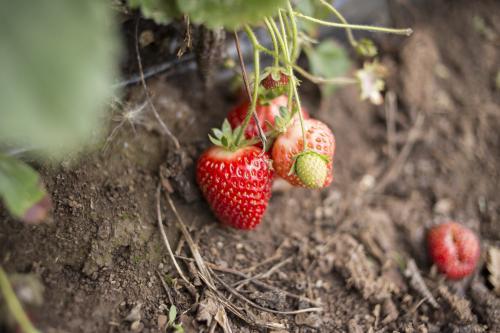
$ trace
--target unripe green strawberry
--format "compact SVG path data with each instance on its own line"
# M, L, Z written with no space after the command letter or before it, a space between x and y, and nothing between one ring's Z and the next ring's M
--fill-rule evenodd
M333 179L333 159L335 151L335 139L333 134L327 125L318 120L312 119L305 119L303 122L305 134L306 144L305 150L301 128L301 124L299 120L293 121L286 131L278 136L273 144L272 153L273 166L276 174L288 181L291 185L305 187L317 186L314 188L323 188L329 185ZM312 153L323 158L326 163L326 175L322 184L315 183L321 178L321 171L311 179L308 170L320 169L318 161L312 163L313 158L306 156ZM302 178L297 173L297 161L302 173ZM306 157L305 161L301 161L302 157ZM307 180L308 184L305 183L303 179Z
M308 188L315 189L322 188L328 175L327 158L319 154L311 151L305 153L300 155L297 159L295 163L295 172L304 185Z

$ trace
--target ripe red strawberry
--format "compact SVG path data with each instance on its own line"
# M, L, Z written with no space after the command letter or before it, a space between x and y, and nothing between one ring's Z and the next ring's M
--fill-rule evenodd
M447 222L431 229L428 234L428 248L431 259L441 272L445 274L450 279L460 279L471 274L474 270L480 255L480 247L478 238L471 230L464 226L454 222Z
M214 213L220 221L233 227L241 229L253 229L260 223L268 204L271 194L271 186L273 174L268 154L263 152L260 148L253 146L244 147L233 151L217 146L212 146L204 152L198 161L196 174L199 187Z
M281 107L287 108L288 102L288 97L284 95L281 95L265 103L258 102L256 108L257 116L264 132L271 130L270 125L274 126L276 117L281 115L280 110ZM249 109L251 104L247 99L234 108L228 115L228 119L233 129L242 124ZM258 130L254 119L252 117L245 131L245 139L252 139L258 135ZM304 108L302 108L302 113L304 118L309 118L308 111Z
M277 174L293 185L302 187L317 188L328 186L333 181L333 158L335 151L335 140L333 134L327 125L318 120L312 119L305 119L304 124L307 145L305 153L303 151L304 144L302 136L300 121L296 120L289 126L285 133L278 136L274 143L272 151L273 166Z

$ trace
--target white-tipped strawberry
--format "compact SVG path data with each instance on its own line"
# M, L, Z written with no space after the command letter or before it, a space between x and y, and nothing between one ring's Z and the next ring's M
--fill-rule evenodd
M313 188L322 188L327 186L333 181L333 158L335 150L335 140L333 134L327 125L318 120L312 119L305 119L303 122L306 139L306 145L305 150L302 134L301 125L299 120L295 120L287 129L284 133L278 136L273 146L272 152L273 166L277 174L293 185L302 187Z

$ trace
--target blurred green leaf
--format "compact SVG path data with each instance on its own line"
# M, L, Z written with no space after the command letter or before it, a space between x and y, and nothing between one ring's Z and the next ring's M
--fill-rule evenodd
M309 61L309 65L312 73L316 76L327 78L331 78L345 75L351 67L351 62L345 49L337 43L331 39L329 40L324 40L314 48L307 48L305 51ZM322 91L324 95L330 95L336 89L335 85L330 84L326 84L321 86Z
M176 0L129 0L128 3L131 8L140 8L142 13L144 17L153 19L156 23L165 24L170 23L173 19L182 16L177 5Z
M278 8L285 6L287 0L177 0L178 7L182 13L189 15L192 22L199 24L203 24L210 28L218 28L223 27L227 29L234 29L240 27L245 24L249 24L261 22L265 16L274 16L277 12Z
M171 326L174 323L177 315L177 310L175 305L171 305L170 309L169 310L169 322L168 322Z
M71 1L60 0L50 1L3 1L0 5L0 39L3 43L0 52L0 142L40 148L42 152L60 158L65 154L81 147L100 130L104 124L101 118L106 103L112 93L111 88L115 72L115 66L119 60L117 52L118 39L109 3L101 0Z
M46 193L41 186L38 173L25 163L17 159L0 154L0 194L6 206L12 215L18 218L23 218L29 209L45 197Z
M300 0L295 3L295 9L301 13L319 19L325 19L329 16L329 12L319 1L315 0ZM310 21L304 20L297 20L298 29L304 32L311 37L316 37L318 33L318 24Z

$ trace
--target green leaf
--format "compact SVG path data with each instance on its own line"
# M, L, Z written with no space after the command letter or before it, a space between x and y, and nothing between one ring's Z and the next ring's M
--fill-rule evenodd
M8 142L15 145L39 148L44 153L61 158L67 153L80 148L98 133L105 124L102 117L112 92L111 88L116 71L118 43L111 7L107 1L98 0L74 1L55 0L26 2L12 1L3 1L0 7L0 74L0 142Z
M177 5L176 0L129 0L128 3L131 8L140 8L141 11L144 17L152 19L157 23L162 24L169 24L173 19L182 15Z
M214 128L212 129L213 133L217 139L221 139L224 134L221 130L217 128Z
M299 0L301 1L296 1L295 6L296 10L306 15L319 19L325 19L328 17L329 13L321 3L320 1L316 0ZM298 29L304 32L308 35L312 37L316 37L319 31L318 24L307 20L297 20Z
M184 327L183 329L182 324L175 324L174 327L175 332L178 333L184 333Z
M227 137L223 136L225 137L222 137L221 142L223 147L229 147L229 143Z
M345 49L334 41L330 39L321 42L317 47L305 49L308 58L311 71L315 76L330 78L345 75L352 65ZM335 86L330 84L331 85L322 85L322 93L329 96L335 90Z
M29 209L45 197L46 193L41 186L38 173L25 163L17 159L0 154L0 195L3 199L5 205L12 215L18 218L23 218Z
M175 305L171 305L169 312L169 324L172 325L175 321L177 314L177 310Z
M261 22L265 16L274 16L279 8L285 6L287 0L177 0L177 5L181 12L189 15L192 22L199 24L203 24L211 28L224 28L233 30L246 24L252 24Z
M232 129L232 128L227 118L225 119L224 120L222 126L222 132L227 136L231 136L233 132Z
M215 145L219 145L218 146L222 145L221 140L215 138L209 134L208 136L210 141Z

